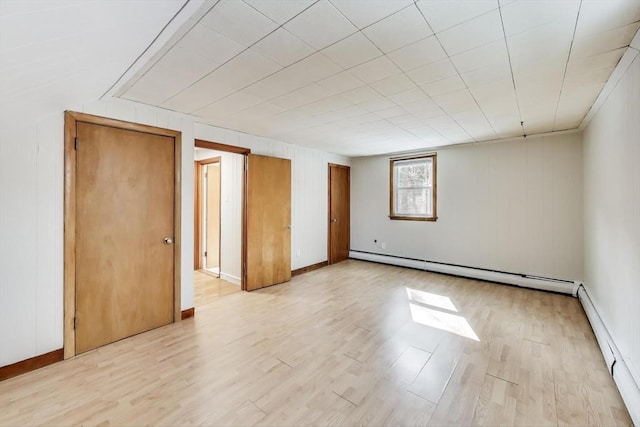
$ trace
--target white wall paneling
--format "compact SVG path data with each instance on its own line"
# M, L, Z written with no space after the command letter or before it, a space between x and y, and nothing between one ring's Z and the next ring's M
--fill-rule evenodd
M638 311L640 304L640 288L638 284L640 276L640 194L640 124L640 58L637 51L628 50L635 55L627 69L584 131L584 191L585 287L594 307L619 351L622 359L635 382L635 394L625 391L631 388L619 387L623 398L635 423L640 424L640 322Z
M572 281L582 279L582 150L580 133L531 138L520 141L460 146L438 150L438 220L433 222L389 220L389 156L352 159L352 250L515 273L519 273Z

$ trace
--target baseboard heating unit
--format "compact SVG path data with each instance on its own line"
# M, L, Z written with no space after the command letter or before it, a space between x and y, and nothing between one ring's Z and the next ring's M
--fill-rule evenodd
M506 284L539 290L549 291L573 295L577 296L578 289L580 282L541 277L515 273L505 272L429 261L380 254L368 252L351 250L349 253L350 258L428 271Z

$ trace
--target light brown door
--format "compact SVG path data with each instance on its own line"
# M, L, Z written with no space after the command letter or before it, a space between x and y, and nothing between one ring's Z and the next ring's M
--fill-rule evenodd
M329 229L328 260L329 264L336 263L349 258L350 240L350 168L346 166L331 164L329 166Z
M246 290L250 291L291 280L291 160L249 154L247 172L247 222L246 226L247 238L246 265Z
M80 353L132 335L171 323L174 315L174 143L174 138L86 123L77 123L76 226L76 353Z
M205 166L205 177L207 183L206 210L206 269L219 268L220 250L220 174L221 169L219 162L209 164Z

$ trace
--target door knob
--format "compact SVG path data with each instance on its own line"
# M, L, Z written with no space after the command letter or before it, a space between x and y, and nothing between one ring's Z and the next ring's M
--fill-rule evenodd
M337 222L337 219L335 218L331 218L330 222L333 223Z
M165 245L169 245L173 243L173 241L171 237L165 237L164 239L164 243Z

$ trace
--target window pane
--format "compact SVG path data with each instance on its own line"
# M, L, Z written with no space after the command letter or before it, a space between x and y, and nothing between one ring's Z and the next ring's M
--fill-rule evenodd
M419 159L421 160L401 161L396 162L395 165L397 172L397 180L396 185L401 188L415 188L431 186L431 159Z
M397 192L396 206L395 213L398 215L424 215L428 216L432 214L432 210L431 189L422 188L418 189L410 188L412 189L398 189Z

